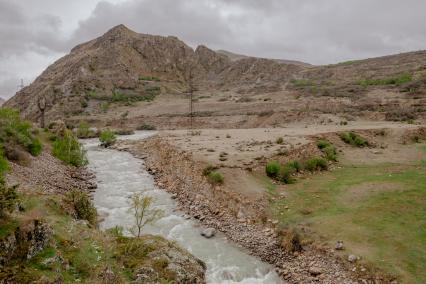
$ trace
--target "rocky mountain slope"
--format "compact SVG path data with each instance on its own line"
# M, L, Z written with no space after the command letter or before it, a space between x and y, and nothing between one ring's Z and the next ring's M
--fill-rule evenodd
M293 121L321 120L323 116L333 116L332 120L337 121L344 119L407 120L424 119L426 102L426 51L422 51L324 66L312 66L298 62L274 60L242 56L222 51L214 51L204 46L199 46L194 50L176 37L167 37L139 34L119 24L100 37L77 46L67 55L50 66L30 85L19 92L5 104L10 107L18 108L27 119L38 120L40 116L39 102L46 105L46 120L50 121L60 118L76 122L83 120L101 126L118 123L132 127L148 122L162 128L187 128L188 106L188 93L191 88L196 94L195 116L199 118L196 127L270 127Z

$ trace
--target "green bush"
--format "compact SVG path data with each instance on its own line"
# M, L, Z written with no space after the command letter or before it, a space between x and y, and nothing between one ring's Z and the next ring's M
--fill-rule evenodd
M284 143L284 139L281 137L280 137L276 140L276 144L283 144Z
M317 147L322 150L323 149L332 145L331 144L328 140L321 140L323 139L317 141Z
M97 212L88 194L82 191L78 190L73 190L66 194L66 202L72 206L75 212L76 218L83 220L87 220L90 224L95 225L97 221Z
M107 147L111 146L112 145L116 142L116 134L112 131L108 129L103 131L102 131L99 138L100 141L102 146Z
M0 178L9 170L9 166L8 161L4 155L3 149L0 146Z
M267 175L268 176L272 178L276 178L281 168L281 166L278 161L270 161L266 166L265 170Z
M33 131L32 126L30 123L21 119L18 111L8 108L0 108L0 144L19 145L23 147L30 153L34 156L39 155L42 151L42 144L35 136L32 132Z
M207 176L214 171L217 170L217 167L210 165L204 168L202 174L203 172L203 176Z
M359 135L353 132L347 132L343 133L340 133L339 135L342 140L343 141L348 144L358 147L365 147L369 145L368 141Z
M292 168L297 172L299 172L302 168L302 166L299 161L291 161L287 163L287 166Z
M0 180L0 217L4 217L7 213L11 213L15 208L18 201L18 195L16 191L16 186L14 187L7 187L3 177L1 175Z
M41 154L42 150L42 144L39 139L35 138L34 138L30 144L28 145L28 149L29 153L33 156L37 156Z
M218 172L212 171L214 172L210 172L207 177L208 177L209 184L210 183L214 185L223 184L224 180L224 177Z
M328 165L327 161L323 158L318 157L314 157L306 161L305 168L310 171L312 172L318 170L326 170L328 169Z
M52 152L54 156L66 163L70 165L78 167L86 165L88 161L86 157L86 152L81 145L78 140L70 130L65 130L63 137L58 137L53 143L53 148Z
M322 151L325 155L327 159L327 160L332 161L337 161L337 152L335 147L331 145L322 149Z
M278 175L278 180L286 184L290 184L294 183L295 179L291 176L296 172L296 169L290 165L288 164L283 167L280 168Z
M90 130L90 128L89 124L85 121L81 121L77 129L77 133L76 133L78 138L91 138L95 136L95 134L94 132Z

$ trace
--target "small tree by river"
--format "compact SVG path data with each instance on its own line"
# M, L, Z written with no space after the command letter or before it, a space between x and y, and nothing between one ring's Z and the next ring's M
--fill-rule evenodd
M144 226L148 224L153 224L164 215L163 210L159 209L152 209L153 198L149 196L145 196L140 193L134 193L130 200L130 208L129 210L135 218L135 222L134 226L129 231L136 237L141 237L141 232Z

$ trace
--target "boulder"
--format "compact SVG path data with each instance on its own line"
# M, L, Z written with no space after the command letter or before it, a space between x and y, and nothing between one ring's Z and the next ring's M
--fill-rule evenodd
M215 236L216 232L217 231L213 228L208 228L204 230L201 233L201 235L205 237L206 238L211 238Z

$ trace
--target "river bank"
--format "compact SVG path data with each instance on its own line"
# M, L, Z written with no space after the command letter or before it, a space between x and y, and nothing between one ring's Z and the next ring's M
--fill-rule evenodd
M193 161L190 155L179 151L160 138L154 137L143 141L135 142L122 142L115 148L128 151L136 157L144 159L147 168L154 177L157 185L173 195L179 205L179 209L200 222L206 227L211 227L225 234L227 238L248 250L253 255L275 266L276 270L283 279L291 283L313 283L317 282L326 283L359 283L356 275L350 272L342 261L336 257L331 250L322 250L309 245L306 245L301 253L290 254L283 251L279 244L279 240L273 224L269 223L263 224L256 222L254 214L259 214L262 207L262 200L257 204L245 201L241 195L224 190L220 187L212 187L201 174L203 166Z

